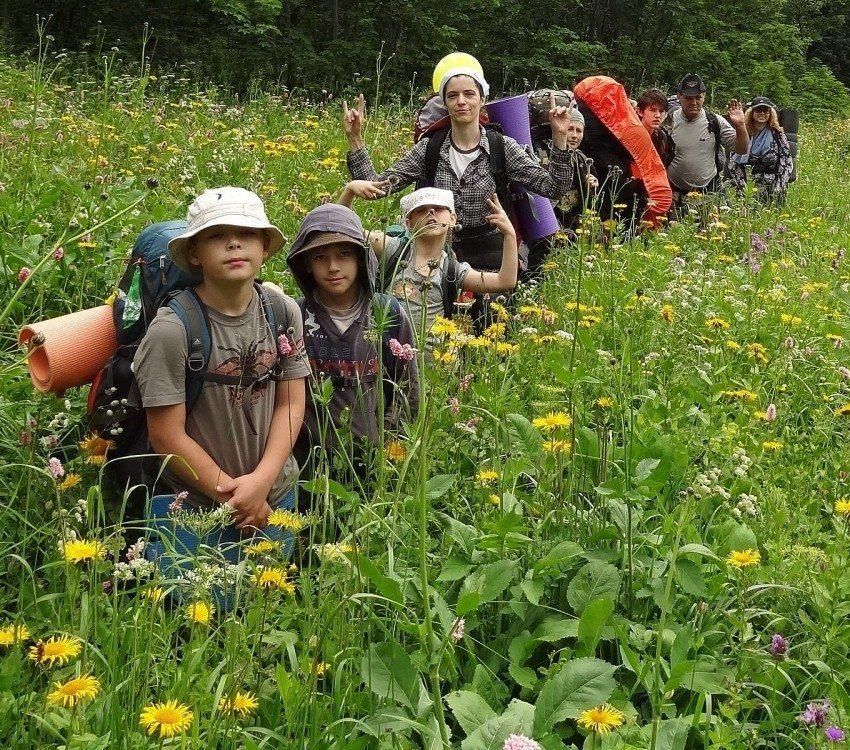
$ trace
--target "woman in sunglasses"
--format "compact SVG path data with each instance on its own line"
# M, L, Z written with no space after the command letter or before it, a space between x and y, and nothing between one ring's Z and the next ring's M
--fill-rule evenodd
M776 107L767 97L760 96L753 99L745 114L745 124L750 137L750 144L748 152L744 154L733 154L730 163L731 181L739 192L743 192L748 178L751 178L756 187L759 200L765 204L773 203L780 205L784 203L793 168L791 149L788 141L779 123Z

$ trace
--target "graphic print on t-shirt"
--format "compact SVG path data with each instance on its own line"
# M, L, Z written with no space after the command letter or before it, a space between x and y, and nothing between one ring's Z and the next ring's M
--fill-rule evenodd
M251 342L243 339L237 348L221 346L215 347L229 357L207 373L206 380L228 387L228 404L233 407L241 407L247 423L253 434L257 434L253 413L254 407L263 395L269 384L269 376L277 358L274 352L266 348L262 348L266 342L264 337Z

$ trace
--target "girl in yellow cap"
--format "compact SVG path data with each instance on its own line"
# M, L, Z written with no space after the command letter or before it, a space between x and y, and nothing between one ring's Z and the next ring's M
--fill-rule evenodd
M494 171L494 162L503 164L506 180L523 186L533 193L558 200L569 190L572 182L572 163L567 137L571 118L569 108L557 106L553 99L550 113L553 147L548 169L543 167L514 139L483 127L478 120L490 89L480 64L473 56L455 52L442 60L435 69L433 83L444 102L450 118L449 129L436 132L421 140L397 162L378 174L362 139L362 128L365 117L365 100L361 94L356 107L350 109L345 102L343 124L350 148L347 160L352 179L374 183L363 185L357 195L365 199L375 199L401 190L415 182L417 188L436 187L453 192L458 223L453 234L452 246L458 258L486 271L499 271L502 258L502 235L486 220L491 211L486 199L497 193L505 205ZM434 159L429 158L436 148L434 144L439 144L439 151Z

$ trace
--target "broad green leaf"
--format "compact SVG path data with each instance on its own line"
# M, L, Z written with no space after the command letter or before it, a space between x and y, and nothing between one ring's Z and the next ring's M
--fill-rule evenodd
M556 545L546 554L535 563L534 570L538 572L543 572L560 566L564 563L581 554L583 551L582 547L573 541L562 541Z
M461 744L461 750L502 750L506 739L511 734L524 734L531 737L535 714L535 707L528 703L518 700L512 700L504 714L489 719L464 740Z
M601 637L603 629L614 610L614 602L607 598L593 600L587 605L582 614L578 626L579 649L576 653L580 656L592 656Z
M564 616L550 616L543 620L534 632L532 637L539 642L556 642L563 639L577 637L579 620L577 619Z
M653 471L657 468L660 463L660 459L654 458L645 458L639 462L634 472L634 479L639 484L649 478Z
M516 562L511 560L500 560L479 568L465 580L456 606L458 617L476 609L480 605L494 600L508 587L515 574L517 566Z
M681 688L698 693L723 694L727 692L723 683L729 675L727 670L720 666L705 660L688 660L679 663L672 669L668 680L664 687L665 692Z
M425 491L427 499L432 500L437 499L445 495L454 483L456 478L455 475L436 475L426 480Z
M361 674L363 682L378 696L390 701L394 701L414 710L417 706L422 688L419 676L413 665L407 652L396 642L384 642L371 645L368 652L362 659Z
M699 565L691 560L687 559L678 559L675 564L677 579L681 587L684 592L693 596L704 598L708 596L708 591Z
M445 698L446 703L452 712L456 720L467 736L471 734L488 720L496 716L495 712L479 694L469 691L460 690L449 693Z
M580 615L588 604L595 599L604 598L609 598L616 601L620 583L620 575L616 567L608 563L593 561L584 565L570 582L567 591L567 599L576 614Z
M379 569L377 565L364 555L359 555L355 558L352 558L361 574L373 583L376 589L380 594L396 604L402 605L404 601L403 593L398 582L388 577Z
M718 557L711 549L704 545L696 543L692 543L684 545L679 549L678 553L679 557L690 554L694 554L710 558L714 560L718 560Z
M754 549L758 548L758 543L757 538L753 531L745 524L738 524L726 540L726 549L729 551L733 550Z
M616 668L606 662L592 658L580 658L568 662L564 667L548 680L541 690L536 705L534 730L535 734L546 734L558 723L569 718L576 718L580 712L601 704L608 700L615 687L614 674Z
M465 577L472 569L473 565L463 558L456 556L451 556L445 562L442 570L437 579L442 582L449 582L459 580Z

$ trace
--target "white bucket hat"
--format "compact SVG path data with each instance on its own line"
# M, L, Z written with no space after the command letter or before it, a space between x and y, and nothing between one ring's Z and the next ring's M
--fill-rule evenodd
M453 191L432 187L425 187L417 190L401 198L401 208L405 220L411 212L423 206L429 206L444 207L453 212L455 211Z
M280 229L270 223L267 217L263 202L256 193L239 187L226 186L207 190L197 197L189 207L187 217L188 228L183 234L170 240L168 247L173 263L193 275L199 275L199 269L190 263L188 254L189 240L202 231L210 227L223 225L253 228L265 230L270 238L268 257L279 251L285 242L285 238Z

